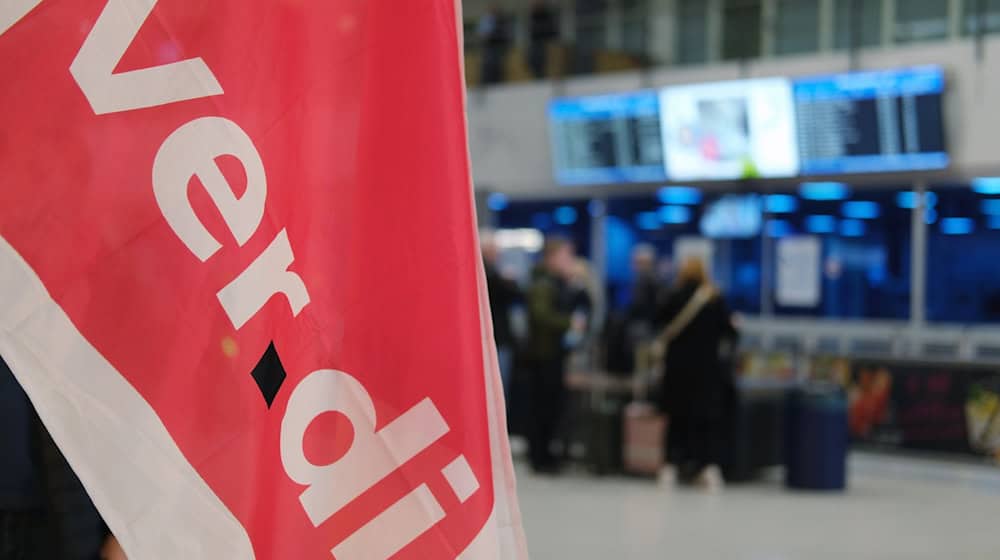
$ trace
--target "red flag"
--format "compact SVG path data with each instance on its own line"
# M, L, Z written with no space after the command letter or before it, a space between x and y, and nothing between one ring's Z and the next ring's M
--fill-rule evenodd
M0 349L127 552L134 558L378 559L383 558L526 558L504 428L503 409L476 241L466 141L458 7L453 0L4 0L0 14Z

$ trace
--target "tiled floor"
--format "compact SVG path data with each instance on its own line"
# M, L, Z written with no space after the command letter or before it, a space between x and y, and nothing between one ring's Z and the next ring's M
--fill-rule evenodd
M788 492L777 481L729 487L720 495L704 495L687 489L663 493L652 482L625 478L598 478L582 473L542 479L519 467L520 496L532 560L632 560L663 559L698 560L1000 560L1000 469L863 454L855 454L851 461L851 487L847 493L832 495Z

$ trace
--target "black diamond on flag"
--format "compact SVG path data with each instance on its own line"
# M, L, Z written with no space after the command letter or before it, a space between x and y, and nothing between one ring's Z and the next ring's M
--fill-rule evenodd
M286 373L278 354L272 342L252 372L252 376L256 382L267 404L268 408L272 406L273 401L286 377Z

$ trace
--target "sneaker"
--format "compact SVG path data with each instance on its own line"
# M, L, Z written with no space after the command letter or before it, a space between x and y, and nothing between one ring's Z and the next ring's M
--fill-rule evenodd
M677 472L675 467L671 465L665 465L660 470L658 474L657 481L659 487L664 490L671 490L676 486L677 480Z
M695 480L696 486L702 490L709 493L716 493L723 490L725 483L720 468L716 465L710 465L705 467Z

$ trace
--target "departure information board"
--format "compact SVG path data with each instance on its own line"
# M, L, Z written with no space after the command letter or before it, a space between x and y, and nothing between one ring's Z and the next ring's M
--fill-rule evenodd
M662 181L666 179L660 127L659 100L656 92L650 91L624 94L555 99L550 102L548 110L556 181L562 185L588 185Z
M794 90L798 127L801 174L809 175L886 172L941 169L948 166L949 158L945 148L942 113L942 96L945 80L941 67L919 67L899 70L849 73L805 78L794 81Z

